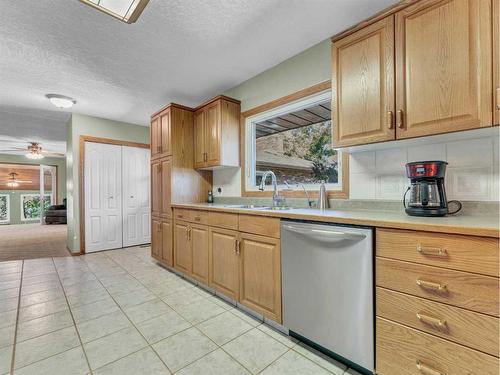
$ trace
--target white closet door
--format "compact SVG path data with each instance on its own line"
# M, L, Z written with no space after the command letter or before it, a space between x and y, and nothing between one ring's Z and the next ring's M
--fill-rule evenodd
M91 252L122 247L122 174L121 168L122 160L122 151L121 146L106 144L86 142L85 147L84 187L85 193L85 252Z
M123 247L132 246L151 242L150 199L150 154L149 149L123 146L122 149L122 167L123 189Z

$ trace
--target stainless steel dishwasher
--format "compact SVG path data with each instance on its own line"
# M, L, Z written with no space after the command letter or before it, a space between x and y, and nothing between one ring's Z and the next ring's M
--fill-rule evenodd
M374 326L373 289L373 233L371 228L353 227L283 220L281 227L283 309L283 325L290 330L290 334L303 338L366 370L374 372Z

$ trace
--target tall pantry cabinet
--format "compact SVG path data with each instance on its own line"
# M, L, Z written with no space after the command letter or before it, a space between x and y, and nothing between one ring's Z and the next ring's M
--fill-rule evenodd
M193 142L194 134L193 109L172 103L152 116L151 121L151 193L152 238L151 249L152 256L160 262L168 266L173 266L173 240L172 203L203 202L211 185L211 171L194 171L194 146Z

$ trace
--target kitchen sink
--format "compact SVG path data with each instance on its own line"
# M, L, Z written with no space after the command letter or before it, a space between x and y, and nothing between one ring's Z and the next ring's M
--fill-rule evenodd
M232 208L248 209L263 210L277 210L275 211L282 210L287 210L292 209L292 207L284 206L278 206L274 207L262 205L238 205L234 204L236 205L225 205L225 207Z

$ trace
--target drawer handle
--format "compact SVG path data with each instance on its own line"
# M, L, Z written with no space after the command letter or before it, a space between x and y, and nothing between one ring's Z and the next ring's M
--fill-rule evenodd
M442 291L446 290L447 287L446 284L444 284L436 282L428 281L420 279L417 279L416 281L417 285L423 288L430 289L439 290L437 291Z
M446 375L446 374L435 369L417 360L416 365L417 369L423 374L430 375Z
M183 215L179 214L178 213L177 217L182 219L183 217Z
M202 219L198 216L197 216L193 219L196 221L200 221Z
M429 315L426 314L422 312L418 312L416 315L419 321L426 324L435 325L441 327L447 326L446 325L446 320Z
M417 244L416 249L420 254L425 255L429 255L443 257L447 256L447 252L446 249L435 247L426 247L422 246L419 242L419 244Z

